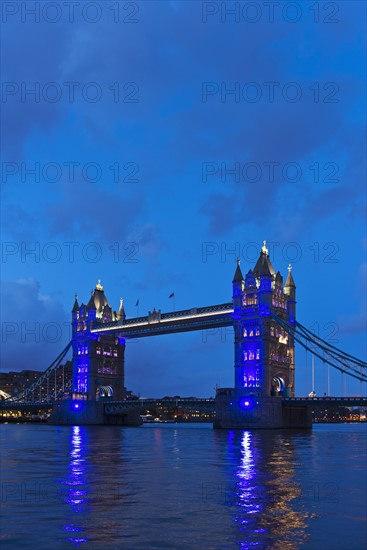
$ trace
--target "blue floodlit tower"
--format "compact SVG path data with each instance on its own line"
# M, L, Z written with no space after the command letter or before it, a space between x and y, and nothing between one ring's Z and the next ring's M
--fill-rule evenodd
M258 396L286 396L293 397L295 392L294 383L294 340L280 327L275 323L271 316L271 312L288 322L295 323L295 293L296 289L289 265L286 283L283 287L283 279L279 271L275 273L264 241L259 258L254 268L249 270L244 278L242 274L239 259L233 281L234 328L235 342L235 389L241 389L243 394Z
M295 396L294 379L294 339L276 322L275 317L282 319L286 322L295 325L296 289L289 265L287 279L284 286L282 276L278 270L276 274L270 259L265 240L257 264L243 276L239 259L233 280L233 307L235 388L217 388L216 397L214 427L228 429L277 428L310 428L312 421L310 411L302 404L288 403L284 398Z
M92 334L91 329L95 323L107 323L125 318L125 314L122 299L117 314L110 306L99 281L92 293L87 306L82 303L79 307L77 295L72 310L72 320L73 374L72 387L74 398L80 398L90 400L99 400L109 398L120 401L125 395L126 391L124 385L124 365L125 339L112 334Z

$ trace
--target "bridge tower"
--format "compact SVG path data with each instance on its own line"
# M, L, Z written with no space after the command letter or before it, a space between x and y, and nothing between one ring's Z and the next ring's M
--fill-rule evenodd
M285 408L282 401L282 397L294 397L295 393L294 339L287 334L273 319L272 312L289 323L295 324L296 310L296 288L289 265L285 285L282 275L274 269L264 240L256 265L243 276L239 259L232 283L233 289L234 361L235 379L235 388L218 388L216 399L216 414L214 426L220 428L270 428L295 427L309 427L310 419L301 412L293 424L292 412Z
M243 389L245 393L257 396L276 396L293 397L295 393L294 382L294 341L283 329L276 325L271 316L272 312L289 323L295 323L296 289L291 272L291 265L288 269L288 278L283 286L283 278L279 271L275 273L266 245L265 240L259 258L254 268L249 270L244 278L241 271L239 259L233 282L234 325L235 341L235 388Z
M87 304L79 304L76 295L72 313L72 347L73 351L72 368L72 394L71 399L64 399L55 403L49 421L52 424L81 425L104 424L110 423L111 419L105 415L105 405L110 399L120 401L126 396L126 389L124 385L124 367L125 339L113 332L98 334L91 332L95 324L102 325L125 319L125 315L122 298L118 312L113 311L105 295L99 280ZM114 419L113 423L136 426L141 424L141 419L138 410L134 410Z
M79 305L76 295L72 313L72 337L73 357L72 361L73 369L72 387L74 396L94 401L109 398L120 401L125 395L126 391L124 385L124 365L125 339L110 333L98 335L90 332L96 322L104 324L126 318L122 299L120 299L120 306L118 312L113 311L104 293L103 287L99 281L92 293L88 303Z

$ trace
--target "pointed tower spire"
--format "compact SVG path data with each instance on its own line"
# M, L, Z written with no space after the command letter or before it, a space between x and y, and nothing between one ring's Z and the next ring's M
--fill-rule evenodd
M94 298L94 292L92 289L91 294L91 296L89 301L87 305L87 308L90 309L96 309Z
M242 303L242 299L244 287L244 280L242 272L240 266L240 257L237 260L237 265L236 269L232 283L232 292L233 304L234 308L240 310Z
M73 312L79 311L78 296L79 295L75 294L75 298L74 305L72 311Z
M233 280L232 282L235 283L239 283L244 281L244 280L240 266L240 258L237 258L237 265Z
M117 318L118 320L122 319L124 320L126 316L125 313L125 312L123 304L123 300L121 296L120 300L120 304L119 309L117 314Z
M253 270L254 274L257 278L263 275L268 276L275 276L275 271L270 260L268 250L266 246L266 242L264 239L259 258Z
M95 288L97 289L95 290L103 291L103 286L101 284L101 279L98 279L98 282Z
M288 269L288 274L285 286L285 288L296 288L292 275L292 268L291 264L289 264Z
M264 239L262 248L261 250L263 254L269 255L268 250L266 246L266 239L265 241Z
M291 273L292 269L291 263L288 267L288 275L284 289L284 294L287 298L287 310L288 316L290 323L295 323L296 311L296 287Z

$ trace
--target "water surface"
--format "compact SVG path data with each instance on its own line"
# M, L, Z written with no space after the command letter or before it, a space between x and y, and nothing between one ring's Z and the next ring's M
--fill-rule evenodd
M63 427L44 425L9 425L1 425L1 507L2 511L1 548L23 550L58 550L78 547L95 550L131 549L212 550L230 549L321 550L364 550L366 546L366 425L315 425L312 432L270 431L231 431L213 430L211 425L146 425L141 428L123 428L115 426Z

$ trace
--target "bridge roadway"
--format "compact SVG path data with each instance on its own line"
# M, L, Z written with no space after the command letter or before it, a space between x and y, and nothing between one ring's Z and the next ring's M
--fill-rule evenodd
M138 399L130 399L123 401L104 401L106 415L121 414L136 408L144 409L154 406L173 406L179 408L192 408L211 411L215 408L215 398L171 398L167 399L161 398L142 398ZM367 407L367 397L350 396L352 397L317 397L313 398L305 397L283 398L283 402L288 405L305 403L310 406L335 406L356 407L360 406ZM3 410L44 410L51 409L55 402L41 402L7 403L3 401L0 404L0 412Z
M230 326L233 326L233 302L223 304L198 308L194 308L173 312L164 313L156 312L151 313L147 316L128 319L107 323L96 323L91 330L92 333L104 333L117 332L119 336L126 338L140 338L140 337L208 329Z
M126 412L132 409L140 408L141 409L146 409L150 407L163 406L169 406L177 408L190 408L198 410L204 410L213 412L215 407L215 398L177 398L167 399L143 398L145 399L131 400L127 400L124 402L110 402L105 404L105 415L113 415Z
M358 406L362 406L367 407L367 397L356 396L342 397L324 396L322 397L316 397L312 398L308 397L303 397L283 398L283 402L290 404L294 403L295 404L305 403L310 404L315 404L323 406L330 405L336 405L349 407Z
M215 398L200 398L160 399L148 398L150 399L129 400L117 402L110 402L105 404L105 414L117 414L125 412L134 408L148 408L149 406L168 405L184 408L184 407L205 410L214 410L215 406ZM367 397L318 397L314 398L304 397L298 397L294 398L283 398L283 402L289 405L304 403L311 406L313 405L324 406L330 405L339 406L363 406L367 407Z

